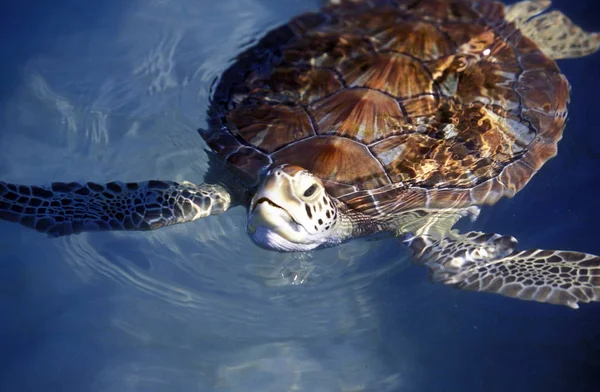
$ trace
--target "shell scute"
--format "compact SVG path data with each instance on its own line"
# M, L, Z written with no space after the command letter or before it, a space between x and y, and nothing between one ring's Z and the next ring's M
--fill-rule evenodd
M356 89L344 89L316 103L310 107L318 127L318 134L334 134L351 138L366 144L382 139L395 132L401 132L406 123L403 113L397 101L386 95L374 90L358 88Z
M370 40L360 35L342 34L336 31L331 32L323 31L314 31L294 41L282 49L282 59L291 65L298 64L302 64L319 67L335 67L348 58L356 57L372 53L372 44Z
M539 137L543 138L550 143L559 141L562 136L562 130L564 129L566 120L566 112L559 112L554 115L545 114L535 110L527 109L523 109L521 117L529 122L533 128L535 128Z
M297 36L301 36L323 25L327 24L331 24L335 18L334 14L328 13L324 13L310 12L298 16L291 19L288 24L289 26L296 35Z
M415 0L406 0L404 1L399 1L399 6L402 11L413 16L421 18L425 20L455 22L472 22L478 20L481 16L474 6L482 0L473 1L455 0L429 0L425 1Z
M234 167L243 174L246 180L252 183L254 181L258 178L259 174L264 168L269 166L271 162L270 158L264 154L251 147L242 146L226 157L226 162Z
M276 152L272 156L275 165L282 164L290 164L303 167L319 177L326 183L326 187L331 194L335 196L340 195L340 191L335 184L342 184L359 189L375 189L390 184L390 180L384 173L381 166L364 145L343 137L331 136L319 136L317 137L309 138L288 146ZM333 185L328 187L327 183ZM355 164L360 161L360 165Z
M404 54L389 52L374 55L370 54L347 60L341 67L341 74L349 87L366 87L385 92L396 97L412 97L416 95L427 93L433 93L433 82L430 75L421 62Z
M264 102L259 104L251 103L240 106L227 115L227 124L230 130L248 143L268 153L272 152L292 142L303 139L315 134L310 118L304 109L299 106L291 106L280 104L271 104Z
M454 23L452 24L440 24L438 28L457 49L456 51L450 54L461 53L474 52L473 47L479 47L483 50L494 43L492 30L486 24L480 23Z
M534 174L535 174L536 170L525 162L521 160L522 161L516 161L506 166L503 170L497 180L502 183L506 190L504 195L511 197L524 187Z
M263 96L273 101L308 104L343 88L343 84L339 79L336 73L329 69L308 67L307 68L277 67L268 78L260 75L253 79L249 79L248 84L252 95L259 96Z
M459 81L456 88L456 96L464 103L473 103L478 102L486 104L499 106L508 111L518 111L520 107L520 96L515 90L521 69L516 66L481 61L476 64L470 65L461 73Z
M559 112L566 112L569 93L568 83L562 74L542 69L525 70L520 76L516 90L523 100L523 105L525 108L539 111L548 115L553 115Z
M382 4L376 7L366 5L366 12L347 12L352 10L346 6L347 10L342 10L342 14L346 14L341 23L325 27L329 31L336 31L346 34L350 33L372 38L376 37L377 33L390 27L405 22L405 16L399 13L396 5L390 4ZM340 15L339 11L334 11L335 14ZM336 10L343 7L335 7ZM360 6L365 7L365 3Z
M439 31L433 24L417 21L405 21L405 22L394 24L378 32L374 35L375 47L381 51L392 51L409 55L423 61L428 61L451 55L456 52L456 45L441 31Z
M493 204L499 200L504 194L505 188L494 179L490 179L478 185L473 187L470 191L470 196L474 203L479 204Z
M428 119L434 116L439 107L440 103L439 97L435 94L424 94L416 97L399 100L408 118L411 118L414 124L426 123Z
M536 170L538 170L542 167L545 162L557 155L557 147L556 143L546 141L540 138L538 138L531 144L527 152L523 155L522 160L527 164Z
M438 142L434 139L420 134L391 136L372 146L371 150L384 166L392 181L396 183L411 182L420 182L428 179L428 174L437 169L439 165L435 160L430 158L429 154Z
M462 208L467 207L473 204L470 194L469 189L432 189L427 191L427 200L425 205L429 208Z
M482 20L485 20L488 25L493 27L499 24L505 24L506 22L504 16L504 4L500 2L495 1L479 0L470 2L472 3L471 7L480 15Z

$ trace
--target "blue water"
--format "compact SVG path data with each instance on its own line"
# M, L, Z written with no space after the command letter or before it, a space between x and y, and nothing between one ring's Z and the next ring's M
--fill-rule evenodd
M404 249L393 239L376 242L355 241L338 248L301 255L284 255L255 248L244 233L245 210L237 207L226 214L149 233L93 233L55 240L13 224L0 221L0 391L327 391L595 391L600 380L600 304L583 305L580 311L463 291L429 283L425 269L411 266ZM204 125L210 84L246 42L301 11L317 9L319 0L168 0L83 2L78 0L10 2L0 5L0 114L0 179L20 183L47 183L54 180L135 181L155 178L201 182L207 167L205 146L194 130ZM557 158L553 159L516 198L484 210L473 228L515 235L524 247L563 248L600 254L599 228L600 137L597 105L600 88L600 54L559 64L572 85L571 117ZM554 2L586 30L600 30L600 8L591 0Z

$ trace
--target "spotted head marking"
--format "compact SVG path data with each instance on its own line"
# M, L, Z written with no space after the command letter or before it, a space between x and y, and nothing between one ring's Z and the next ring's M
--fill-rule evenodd
M264 247L285 251L303 251L313 249L323 244L331 241L331 235L339 214L336 204L327 193L320 179L301 167L289 165L283 165L274 168L267 173L250 205L247 230L252 239L258 244Z

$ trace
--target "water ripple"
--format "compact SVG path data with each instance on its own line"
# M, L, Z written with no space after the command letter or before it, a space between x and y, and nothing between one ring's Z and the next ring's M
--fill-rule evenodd
M250 390L273 391L302 390L395 391L408 386L422 348L405 334L408 327L416 334L427 328L436 339L453 334L432 315L441 309L454 321L467 315L453 313L459 293L427 283L424 272L408 276L401 287L380 291L381 282L398 276L410 265L404 248L394 239L371 242L358 239L334 248L302 254L281 254L256 248L245 233L246 211L238 207L221 215L148 233L92 233L52 240L2 222L10 256L28 255L22 266L3 280L2 298L13 296L19 305L31 289L31 303L43 307L51 281L68 293L94 293L86 298L60 298L66 305L53 315L56 325L36 323L35 327L78 334L96 361L89 373L94 385L79 390L192 390L241 391ZM195 130L204 125L211 84L243 48L255 42L268 29L301 12L316 8L319 1L233 0L207 1L177 0L150 0L122 3L119 17L58 38L24 64L21 82L3 109L0 167L3 180L30 183L77 180L110 181L137 181L155 179L201 182L208 166L206 146ZM574 234L584 217L572 217L558 227L551 219L539 229L529 228L531 243ZM48 339L39 357L79 344L65 340ZM387 334L381 331L391 306L400 310ZM532 197L522 203L522 214L535 210L541 200ZM22 366L30 371L45 368L25 357ZM456 353L454 336L446 341L446 356ZM431 301L433 289L443 297L447 308ZM437 359L438 340L427 346ZM505 216L508 203L497 207ZM552 211L552 202L545 203L545 211ZM411 287L410 276L421 279Z

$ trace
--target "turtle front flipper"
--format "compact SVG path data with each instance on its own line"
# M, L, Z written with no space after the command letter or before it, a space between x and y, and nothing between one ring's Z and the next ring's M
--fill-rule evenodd
M52 236L70 235L86 231L131 230L152 230L173 224L187 222L226 211L231 203L231 196L223 186L206 184L198 185L187 182L180 183L168 181L147 181L138 183L111 182L106 184L72 182L68 183L55 182L46 187L17 185L0 182L0 219L19 223Z
M523 34L535 42L545 54L554 59L575 58L592 54L600 48L600 33L587 33L572 22L569 18L559 11L544 12L551 4L551 0L525 0L506 7L506 20L515 24Z
M412 250L417 261L429 267L434 281L453 285L461 289L491 292L521 299L564 305L578 309L578 302L587 303L593 301L600 301L600 257L590 254L567 251L533 249L517 252L517 242L514 237L476 232L469 232L454 239L448 238L439 239L429 235L417 236L404 240Z

